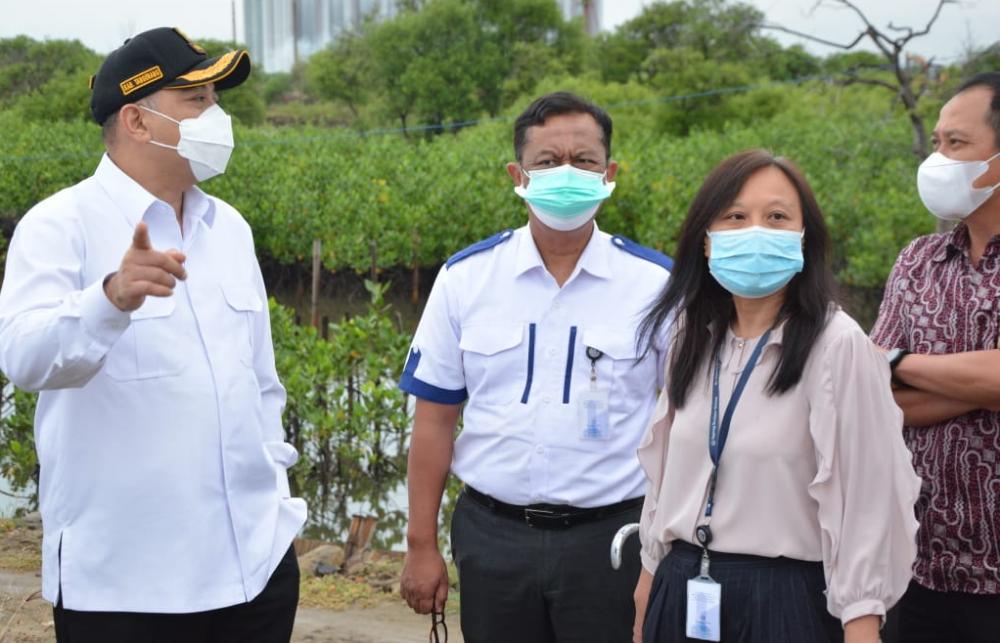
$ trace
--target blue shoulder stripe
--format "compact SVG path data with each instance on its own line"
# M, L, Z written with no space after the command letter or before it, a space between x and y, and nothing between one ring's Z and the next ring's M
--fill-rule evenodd
M447 269L461 261L480 252L490 249L510 239L514 230L507 229L488 238L480 241L456 253L449 258L446 263Z
M616 247L644 260L651 262L671 272L674 264L672 258L654 249L643 246L625 237L618 235L612 236L612 242Z

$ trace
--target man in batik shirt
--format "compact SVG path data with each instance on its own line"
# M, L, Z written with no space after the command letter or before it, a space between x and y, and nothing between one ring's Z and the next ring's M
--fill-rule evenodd
M959 222L952 232L919 237L902 251L892 271L872 337L888 353L898 402L905 415L904 435L924 484L916 510L920 525L914 580L898 608L899 642L995 642L1000 640L1000 387L1000 165L1000 73L986 73L967 80L941 110L933 135L935 152L918 169L918 190L925 206L938 218Z

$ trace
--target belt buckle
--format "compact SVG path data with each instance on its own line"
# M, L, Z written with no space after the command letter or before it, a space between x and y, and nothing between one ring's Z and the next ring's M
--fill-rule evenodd
M547 528L568 528L570 525L563 521L572 514L564 512L559 512L547 509L525 507L524 512L525 523L530 527Z

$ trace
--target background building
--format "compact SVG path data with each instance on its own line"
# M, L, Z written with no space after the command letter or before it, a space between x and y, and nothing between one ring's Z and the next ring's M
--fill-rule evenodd
M583 18L587 33L591 35L595 35L601 30L602 24L601 7L602 9L602 0L556 0L567 19Z
M392 18L397 12L395 0L243 0L245 39L253 60L267 72L290 71L297 60L304 60L336 39L343 32L359 29L365 17L370 15L378 19ZM589 34L595 34L601 29L601 12L602 0L553 0L557 3L567 19L582 18Z

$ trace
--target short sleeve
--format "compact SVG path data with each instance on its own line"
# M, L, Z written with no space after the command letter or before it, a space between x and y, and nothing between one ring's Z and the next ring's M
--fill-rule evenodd
M399 384L402 390L420 399L443 404L461 404L467 397L461 351L459 346L460 334L460 323L455 314L449 282L450 274L446 265L440 271L430 294L413 340Z
M913 248L912 244L900 253L887 280L877 319L870 333L870 338L875 344L884 349L902 348L908 349L909 345L904 326L904 317L903 306L905 299L905 288L908 283L905 264L905 259Z
M817 455L817 474L809 487L809 495L817 502L829 611L844 623L864 615L884 615L902 596L910 582L915 556L917 523L914 510L921 482L913 470L910 454L902 440L902 413L893 401L888 364L856 324L841 313L836 336L817 345L816 361L807 370L810 411L809 424Z

